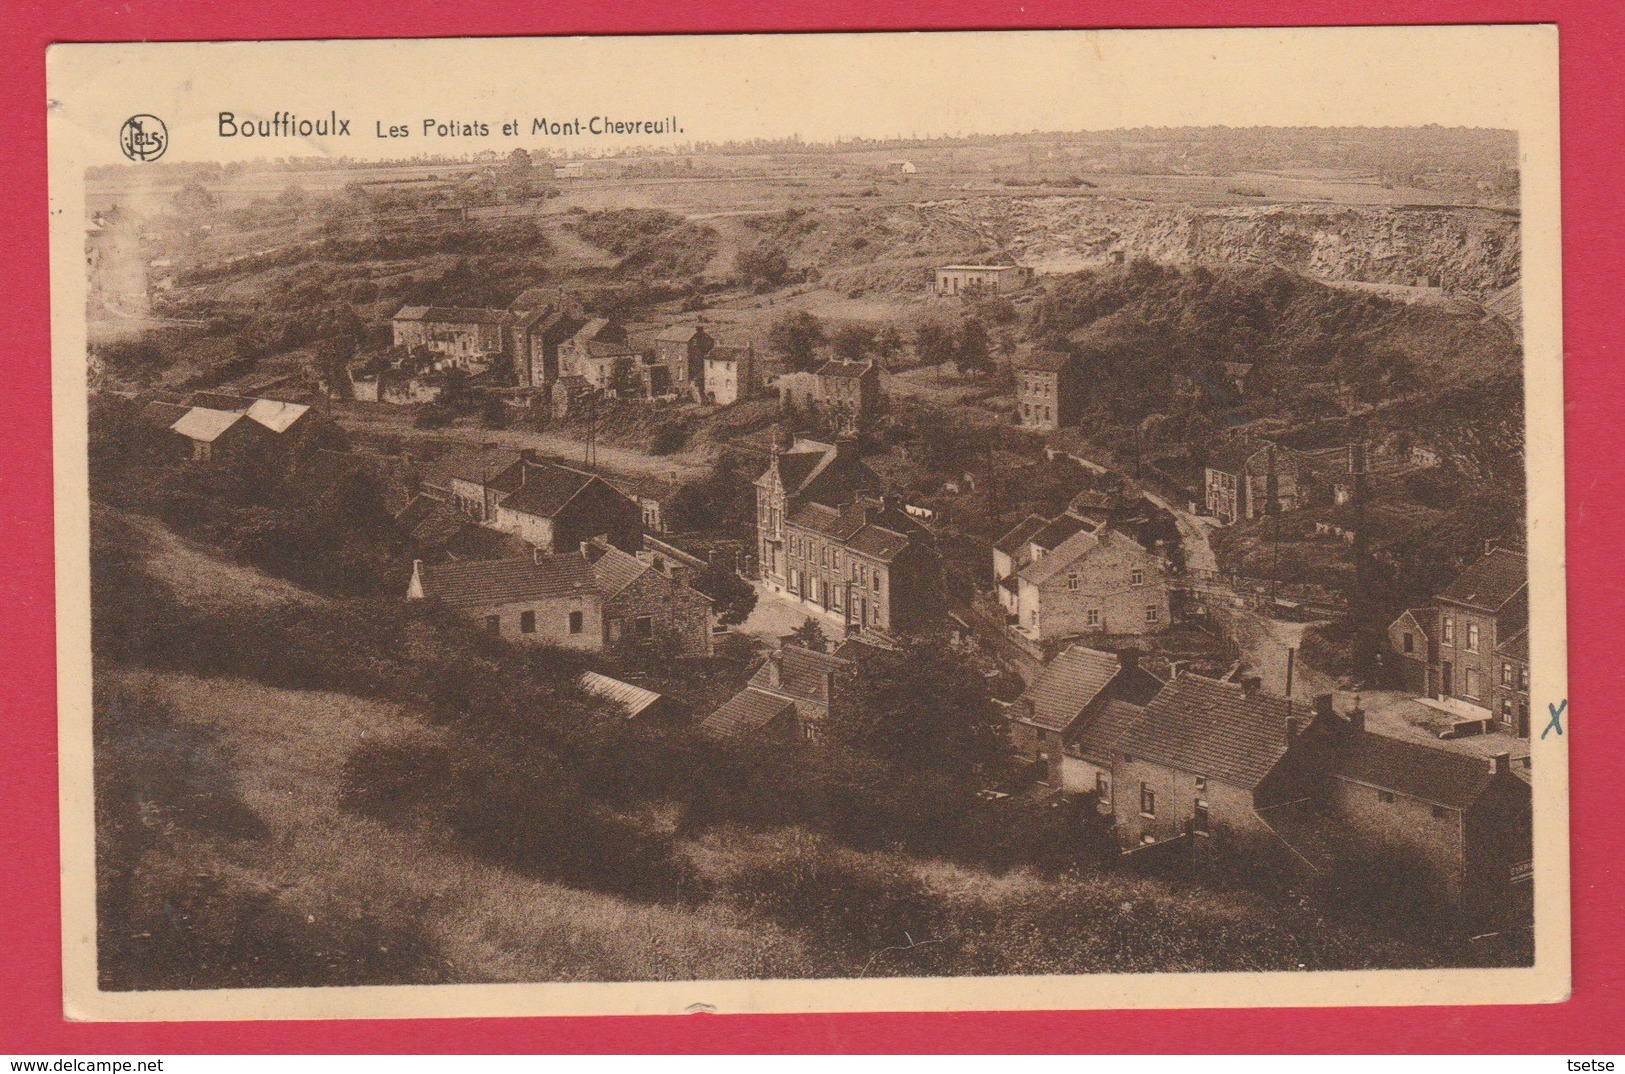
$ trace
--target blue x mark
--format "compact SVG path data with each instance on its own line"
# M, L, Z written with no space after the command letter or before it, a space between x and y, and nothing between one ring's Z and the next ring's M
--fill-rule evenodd
M1540 737L1544 739L1554 728L1560 737L1564 734L1561 719L1566 709L1568 703L1566 699L1555 705L1549 703L1548 708L1550 716L1550 721Z

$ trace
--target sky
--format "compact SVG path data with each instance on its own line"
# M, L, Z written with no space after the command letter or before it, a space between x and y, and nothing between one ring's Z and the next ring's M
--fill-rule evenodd
M1555 94L1556 32L1550 27L1416 27L1408 28L1011 32L87 45L54 45L47 65L53 139L75 142L85 164L119 163L118 129L135 112L159 116L167 126L171 161L224 161L313 154L379 159L522 148L591 155L630 147L799 135L805 139L1112 129L1143 126L1409 126L1429 124L1517 129L1550 105L1541 93ZM261 119L282 111L313 119L335 113L352 121L350 138L262 140L218 137L220 111ZM622 120L677 118L682 133L657 136L531 138L532 119L589 120L596 115ZM424 138L423 120L487 124L485 137ZM406 139L376 137L393 125L412 132ZM518 123L517 138L501 132L507 122Z

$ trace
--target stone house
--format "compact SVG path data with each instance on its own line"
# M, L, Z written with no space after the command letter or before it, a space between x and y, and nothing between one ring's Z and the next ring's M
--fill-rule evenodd
M489 631L512 641L540 642L595 652L627 644L663 644L676 657L711 654L711 601L652 564L600 540L585 542L572 552L545 553L538 549L530 555L496 560L475 560L431 565L416 560L407 599L436 599L480 623Z
M1097 788L1096 773L1065 750L1085 728L1096 723L1107 703L1116 699L1137 707L1146 704L1162 688L1162 682L1138 667L1137 653L1118 654L1074 644L1053 658L1037 681L1009 709L1011 749L1018 758L1034 766L1038 781L1076 794Z
M1112 745L1112 802L1119 840L1124 846L1133 847L1188 835L1201 840L1221 829L1239 838L1274 837L1257 812L1260 807L1305 796L1300 774L1282 767L1282 760L1295 745L1309 714L1295 709L1290 701L1238 684L1186 673L1167 683L1145 707L1140 717Z
M754 346L748 341L742 344L718 344L704 357L703 392L707 401L719 406L727 406L757 393Z
M640 505L599 476L539 458L529 451L466 449L445 454L425 464L421 480L424 493L448 503L477 524L517 536L527 544L543 551L564 550L602 535L615 547L634 553L643 547Z
M1080 416L1083 399L1081 372L1072 356L1054 351L1040 351L1019 358L1013 363L1017 388L1017 414L1020 427L1042 432L1076 424Z
M1207 514L1229 524L1296 509L1300 504L1301 463L1294 452L1267 442L1243 440L1214 451L1205 468L1205 503Z
M1110 526L1062 516L1034 534L1021 550L1030 557L999 585L1014 600L1004 602L1015 618L1015 630L1032 642L1044 642L1088 635L1137 636L1165 631L1171 620L1168 560L1145 549L1136 540ZM1043 544L1065 530L1073 531L1048 551Z
M816 409L820 399L820 385L816 374L810 371L787 371L776 378L773 383L778 394L781 408Z
M713 740L755 739L783 744L819 741L822 725L855 679L856 662L842 656L822 653L788 643L772 653L752 677L747 686L699 723L696 731Z
M507 330L506 351L512 359L515 383L522 387L549 388L559 376L559 348L585 325L586 320L579 306L561 291L534 287L521 294L512 305Z
M592 387L601 391L614 392L618 389L617 372L641 357L631 345L625 327L607 318L592 318L557 347L559 377L582 376Z
M392 345L410 350L426 350L440 356L443 364L467 368L505 350L506 334L512 316L508 312L496 309L424 306L405 306L392 317Z

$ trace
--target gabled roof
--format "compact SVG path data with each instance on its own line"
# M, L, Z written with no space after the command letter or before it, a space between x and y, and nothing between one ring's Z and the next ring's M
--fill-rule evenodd
M579 684L586 692L617 705L627 719L632 719L662 699L662 694L624 682L596 672L587 671L579 678Z
M1425 638L1430 638L1435 631L1437 612L1435 608L1414 608L1407 609L1398 616L1392 625L1398 625L1408 619Z
M786 518L788 524L815 532L843 542L849 538L861 527L861 523L855 522L845 517L841 511L828 505L811 502L804 502L793 507Z
M1286 719L1295 712L1287 699L1261 693L1249 694L1239 685L1187 673L1167 684L1146 706L1142 717L1117 740L1114 750L1178 770L1249 790L1257 787L1287 751Z
M1494 780L1493 761L1443 748L1400 740L1369 732L1349 732L1338 743L1334 771L1339 777L1450 808L1463 809L1470 807Z
M504 508L538 517L552 518L593 482L602 480L594 475L556 464L526 462L519 474L519 487L501 503Z
M1081 531L1093 531L1097 528L1077 515L1064 513L1045 523L1031 538L1031 542L1039 547L1052 552Z
M780 682L778 686L771 685L771 667L766 663L751 677L750 686L804 700L828 704L829 699L826 690L826 674L842 675L851 671L855 666L852 661L838 656L821 653L795 645L785 645L776 655L780 665Z
M573 334L572 340L582 343L589 343L598 340L601 334L609 333L618 336L625 334L608 318L599 317L590 319Z
M244 418L243 412L219 410L194 405L170 427L176 432L195 441L210 443Z
M1517 553L1500 549L1493 549L1464 571L1440 594L1438 599L1495 612L1524 590L1527 584L1528 570L1526 557Z
M873 370L873 363L865 361L849 361L838 359L830 359L816 370L817 375L821 377L831 377L851 379L860 378Z
M1497 646L1497 653L1510 659L1514 659L1527 663L1530 655L1528 633L1526 628L1518 631L1508 639Z
M706 737L716 740L744 737L759 732L781 717L794 711L794 701L748 685L698 724L698 732Z
M1149 552L1127 535L1105 526L1095 529L1081 528L1047 554L1031 562L1018 573L1023 580L1035 585L1042 585L1058 574L1071 568L1103 546L1120 542L1150 556Z
M707 362L736 362L754 356L754 349L751 343L718 343L706 356Z
M422 479L423 485L442 488L448 487L453 478L480 484L493 483L523 462L523 457L516 452L494 448L462 447L445 453L425 463Z
M1106 700L1093 719L1087 722L1071 744L1072 751L1084 759L1102 765L1110 765L1113 748L1130 728L1141 719L1144 713L1143 707L1115 698Z
M310 408L306 405L261 398L253 401L246 411L247 417L274 432L283 433L306 414Z
M597 588L605 600L611 599L625 590L646 572L653 569L651 565L612 546L595 546L589 547L588 555L592 563L592 572Z
M455 607L475 607L544 599L595 589L594 574L580 551L546 556L530 556L496 560L480 560L421 566L418 573L425 596Z
M1028 544L1033 536L1047 524L1047 520L1037 515L1029 515L995 542L994 548L1007 555L1014 556L1021 548Z
M865 526L846 542L847 547L853 552L884 562L890 562L908 547L910 540L909 536L885 527L871 524Z
M1120 659L1114 654L1074 644L1055 657L1035 684L1026 691L1024 699L1032 705L1032 714L1023 721L1045 729L1065 732L1122 670Z
M141 406L139 413L140 418L155 427L170 429L191 409L184 404L174 403L162 400L152 400Z

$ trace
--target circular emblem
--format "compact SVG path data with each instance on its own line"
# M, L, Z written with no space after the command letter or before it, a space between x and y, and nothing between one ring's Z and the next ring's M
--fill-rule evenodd
M147 114L138 114L126 120L120 131L120 146L125 156L133 161L150 162L159 159L167 150L168 142L167 128L162 120L155 116Z

